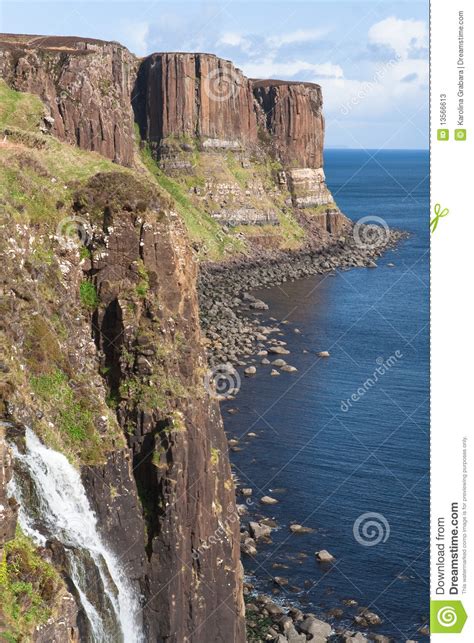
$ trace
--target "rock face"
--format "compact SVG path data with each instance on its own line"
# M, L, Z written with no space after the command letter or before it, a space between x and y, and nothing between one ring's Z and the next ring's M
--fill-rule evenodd
M116 414L127 437L132 459L131 465L116 452L105 466L86 474L92 500L100 515L108 539L128 564L131 577L140 582L145 601L144 614L146 640L171 642L225 640L241 643L244 639L242 581L239 554L239 523L225 437L217 401L210 398L202 380L206 362L201 343L195 282L196 272L179 219L169 211L169 203L138 181L114 173L95 176L77 197L78 207L99 217L111 233L94 238L90 272L94 278L100 302L93 328L111 393L121 398ZM135 483L142 503L144 523L136 502ZM117 489L117 497L112 497L110 487Z
M135 76L136 59L126 48L116 43L81 38L32 36L12 36L4 34L0 36L0 76L14 89L39 95L45 104L46 110L45 126L58 138L88 150L95 151L123 165L131 165L133 161L133 113L130 101L130 96Z
M238 149L241 145L254 144L257 140L257 127L251 82L230 62L210 54L190 53L156 53L146 58L138 73L134 104L142 138L154 144L173 136L180 137L201 137L204 149Z
M268 226L265 235L252 235L252 243L269 248L278 247L285 240L278 230L287 208L312 210L320 208L307 223L303 215L300 220L309 235L317 228L331 234L339 234L346 220L339 212L326 185L323 167L324 125L321 88L317 84L279 81L251 81L229 61L204 53L157 53L140 60L118 43L81 38L2 35L0 39L0 75L12 88L38 94L46 105L43 128L63 140L100 153L118 163L129 166L134 162L134 117L138 124L142 140L148 144L163 171L181 180L185 179L191 202L224 226ZM273 165L277 161L282 170L277 177ZM189 176L194 177L194 187L189 188Z
M322 95L321 88L318 84L271 80L257 80L253 82L254 93L264 113L266 128L272 138L272 143L284 166L288 168L321 168L323 164L324 122L322 114Z
M11 452L6 442L6 427L0 419L0 557L1 557L3 545L14 537L15 533L17 514L17 510L16 503L7 497L6 487L12 476L12 461Z
M308 168L290 169L284 173L292 198L293 205L298 208L303 208L324 205L330 205L335 207L334 200L325 183L325 175L322 167L316 169Z
M51 619L43 625L39 626L33 633L33 643L79 643L81 641L77 624L78 608L73 596L66 592L62 598L58 607L59 617Z

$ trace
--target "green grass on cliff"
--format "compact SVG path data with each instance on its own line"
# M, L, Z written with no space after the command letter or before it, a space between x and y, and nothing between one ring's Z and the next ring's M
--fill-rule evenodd
M87 342L90 335L90 311L97 305L97 297L91 282L70 280L62 271L64 255L55 237L63 236L69 223L75 216L73 204L77 190L99 172L132 173L95 153L86 152L33 130L41 104L35 97L14 92L0 82L0 106L1 124L8 127L7 134L0 134L0 224L7 233L0 239L3 275L7 285L7 292L15 291L15 298L5 298L0 305L0 314L9 319L4 359L9 369L5 376L7 399L22 409L36 409L29 421L37 434L50 446L62 452L74 463L95 463L104 461L107 451L124 442L123 434L94 380L94 360L81 372L76 366L87 363L76 342ZM105 420L108 430L98 428ZM80 258L87 257L87 252L81 252Z
M194 146L194 151L182 160L192 161L192 171L170 179L158 166L147 148L142 153L147 167L155 176L160 186L167 190L177 204L177 208L184 220L191 238L206 249L211 248L211 253L202 252L200 258L218 260L240 253L255 253L248 242L256 242L268 248L296 249L301 246L306 234L284 203L290 194L278 187L278 172L282 170L281 164L267 155L249 158L244 164L241 152L218 153L206 151L197 152L198 141L182 141L190 147ZM215 198L206 198L206 183L229 186L237 195L229 194L226 200L229 207L252 207L259 211L273 211L280 225L243 225L225 229L212 216L213 211L219 211L221 206ZM186 154L176 144L178 157ZM193 193L193 187L199 188L200 197Z
M31 94L17 92L9 88L4 81L0 79L0 128L11 127L19 128L27 131L36 129L45 111L44 106L39 98Z
M0 144L0 201L2 205L2 216L17 223L46 224L54 232L54 225L71 216L72 202L73 195L79 185L98 172L109 171L127 171L97 154L83 151L50 137L41 137L44 142L44 149L35 149L7 135L6 145Z
M224 231L220 225L208 214L193 204L186 192L186 186L166 175L158 166L151 153L150 149L146 146L141 149L141 158L145 166L161 188L173 199L177 212L182 218L191 240L198 249L200 259L218 261L233 254L245 252L246 248L245 243L239 238Z
M6 643L32 640L33 631L35 627L44 623L53 616L65 591L65 586L59 574L51 564L42 559L31 541L17 529L16 537L5 545L0 563L0 616L5 623L7 630L0 633L0 640Z

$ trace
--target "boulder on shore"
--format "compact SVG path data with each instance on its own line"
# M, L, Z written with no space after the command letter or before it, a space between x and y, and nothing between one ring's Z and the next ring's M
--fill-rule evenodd
M261 523L251 521L249 524L249 531L252 537L256 540L270 536L272 529L268 526Z
M297 372L298 369L296 367L286 364L288 365L284 365L281 369L282 371L290 373Z
M302 623L298 624L299 631L307 635L311 636L311 641L320 642L326 641L326 640L331 634L332 628L329 624L322 621L316 618L311 616L307 616Z
M290 351L286 349L282 346L272 346L268 348L268 354L286 355L290 353Z

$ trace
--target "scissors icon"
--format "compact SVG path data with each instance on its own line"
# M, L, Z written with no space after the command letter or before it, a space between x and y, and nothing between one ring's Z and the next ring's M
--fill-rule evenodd
M440 218L442 218L448 215L449 214L449 210L445 207L442 211L441 209L441 205L438 203L439 204L435 204L434 209L435 216L430 222L430 226L432 234L436 229Z

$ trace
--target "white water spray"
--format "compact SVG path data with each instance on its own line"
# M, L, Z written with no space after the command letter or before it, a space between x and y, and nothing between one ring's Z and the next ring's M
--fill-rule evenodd
M67 560L68 572L80 599L82 608L87 618L93 643L139 643L143 642L140 607L117 558L104 544L98 532L97 519L91 508L79 473L68 461L64 455L44 446L30 429L26 429L25 438L26 451L22 454L15 444L11 446L15 458L23 473L27 474L34 486L34 503L29 502L22 486L23 475L15 474L9 485L10 493L20 505L18 521L24 532L40 545L44 545L48 539L63 544Z

